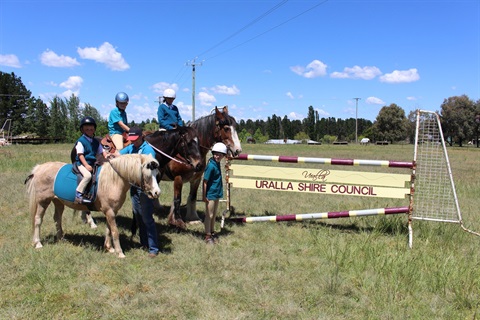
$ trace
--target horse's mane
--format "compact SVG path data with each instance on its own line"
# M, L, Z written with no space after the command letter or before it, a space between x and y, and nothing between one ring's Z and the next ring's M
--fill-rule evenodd
M189 132L190 129L187 127L184 127L180 126L170 130L154 131L145 131L143 132L144 136L159 137L163 137L165 140L169 140L172 135L181 135L185 133Z
M151 170L145 170L143 165L144 163L153 161L154 159L151 155L139 154L125 154L109 160L108 162L104 163L100 176L100 181L104 181L109 183L99 183L99 185L108 188L113 184L119 182L122 178L135 185L141 185L142 175L144 179L148 179L152 172Z
M188 125L196 129L199 136L204 137L210 137L214 131L216 124L215 122L216 118L216 113L210 114L197 119L194 121L189 123ZM236 127L237 123L234 117L230 116L228 113L222 112L225 119L222 120L222 124Z

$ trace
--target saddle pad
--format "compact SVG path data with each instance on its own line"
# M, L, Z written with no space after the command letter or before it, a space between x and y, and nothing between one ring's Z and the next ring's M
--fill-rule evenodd
M57 174L55 178L54 185L54 194L59 198L66 201L74 202L76 193L77 183L77 176L73 173L72 169L73 165L71 164L66 164L61 167ZM97 170L97 182L96 187L98 184L98 179L100 172L101 166Z

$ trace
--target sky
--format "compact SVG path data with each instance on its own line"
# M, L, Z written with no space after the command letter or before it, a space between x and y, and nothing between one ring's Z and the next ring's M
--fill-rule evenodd
M375 119L382 107L395 103L408 113L417 109L437 111L446 98L465 94L474 101L480 100L480 0L322 0L318 1L302 0L166 0L61 0L0 0L0 71L15 74L33 95L48 104L55 97L68 98L74 93L83 104L88 103L97 109L105 120L115 105L116 92L126 92L130 98L127 113L129 121L141 122L156 117L159 97L167 87L177 91L176 103L185 121L197 119L210 113L215 106L228 106L229 113L237 119L266 120L274 115L294 120L307 118L310 105L323 117Z

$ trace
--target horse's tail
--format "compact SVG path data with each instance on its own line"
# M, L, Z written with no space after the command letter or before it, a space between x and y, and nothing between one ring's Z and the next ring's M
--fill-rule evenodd
M36 205L36 201L35 182L35 174L34 174L38 166L39 165L35 166L30 175L25 179L24 184L26 184L26 190L29 200L29 210L31 215L31 219L32 225L33 227L35 223Z

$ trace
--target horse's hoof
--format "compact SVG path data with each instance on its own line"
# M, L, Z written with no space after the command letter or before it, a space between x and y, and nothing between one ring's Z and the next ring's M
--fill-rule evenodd
M190 225L194 225L201 224L202 222L200 219L198 220L187 221L187 224Z
M169 223L170 225L180 229L183 230L187 230L187 227L184 221L180 219L178 219Z
M125 254L121 253L119 255L118 253L118 258L123 258L121 259L126 258Z
M34 245L35 247L35 249L39 249L43 247L43 245L39 242L38 242Z
M110 248L106 250L110 253L115 253L115 252L114 248Z
M93 223L91 224L90 225L91 229L97 229L97 225Z

